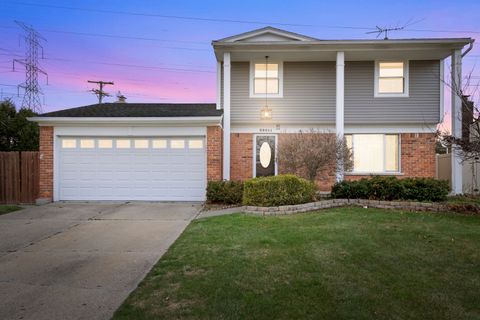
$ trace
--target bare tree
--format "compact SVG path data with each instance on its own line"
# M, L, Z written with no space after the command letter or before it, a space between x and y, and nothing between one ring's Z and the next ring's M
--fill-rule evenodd
M462 105L461 114L453 115L461 119L462 133L460 137L454 135L454 133L444 130L437 133L440 139L446 147L450 149L458 155L462 162L473 160L478 160L480 157L480 120L479 97L478 87L480 86L479 81L475 81L475 77L473 75L473 69L464 77L462 88L451 83L446 83L448 87L452 90L452 93L460 97Z
M347 145L344 137L337 137L335 134L312 129L306 132L301 131L297 133L280 135L280 146L278 152L278 158L282 171L295 174L314 182L318 174L324 170L329 169L335 172L342 170L341 166L337 166L337 163L343 163L343 170L350 170L353 165L351 152Z

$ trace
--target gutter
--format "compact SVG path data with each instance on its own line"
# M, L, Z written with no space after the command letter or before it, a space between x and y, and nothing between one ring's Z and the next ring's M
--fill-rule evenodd
M192 124L201 125L217 125L222 120L221 116L208 116L204 117L30 117L26 119L37 123L42 126L64 124L94 124L117 125L121 124L124 125L147 125L152 124L168 126L169 125L188 125Z
M473 45L475 41L475 39L471 39L470 44L469 42L469 47L463 52L461 56L462 56L462 58L468 54L473 48Z

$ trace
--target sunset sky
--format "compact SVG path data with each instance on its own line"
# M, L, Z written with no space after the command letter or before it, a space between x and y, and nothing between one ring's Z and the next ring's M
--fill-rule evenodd
M225 1L147 1L143 0L113 1L84 0L80 1L36 0L16 1L0 0L0 30L2 36L0 42L0 98L11 97L17 104L21 104L21 97L17 97L17 85L24 81L25 76L21 65L12 73L12 60L23 58L25 47L20 37L22 33L15 20L31 25L45 37L44 56L40 66L49 74L49 84L42 75L40 81L44 93L44 112L95 103L97 98L87 91L93 87L86 80L114 81L116 85L107 87L107 91L114 95L105 101L114 101L116 92L120 91L128 98L127 102L214 102L216 97L215 86L215 60L210 41L269 25L323 39L372 39L376 36L365 33L377 25L386 26L402 25L410 21L419 21L403 31L392 33L389 38L452 37L467 37L478 38L480 34L480 1L306 1L275 1L247 0L231 2ZM464 73L474 69L476 63L480 62L480 40L464 61ZM480 68L474 71L474 82L480 81Z

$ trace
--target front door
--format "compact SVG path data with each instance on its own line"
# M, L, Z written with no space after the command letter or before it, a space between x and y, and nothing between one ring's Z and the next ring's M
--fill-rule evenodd
M255 177L272 176L276 174L276 136L270 135L257 135L255 142Z

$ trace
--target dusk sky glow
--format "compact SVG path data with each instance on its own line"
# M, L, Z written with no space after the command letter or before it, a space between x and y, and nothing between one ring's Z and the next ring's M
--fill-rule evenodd
M469 37L480 38L480 1L341 1L221 1L149 1L145 0L105 2L91 0L73 1L48 0L44 1L26 0L20 1L0 0L0 31L2 35L0 42L0 98L11 97L17 104L21 104L21 97L17 97L17 85L24 81L24 71L20 67L12 73L12 59L22 57L25 49L24 44L19 42L21 31L14 21L21 21L36 28L48 41L44 44L45 59L41 61L41 67L49 73L49 84L40 76L40 83L45 94L43 112L96 103L96 97L87 91L93 87L86 80L114 81L116 85L107 87L107 91L114 95L105 101L115 101L115 92L120 91L128 98L127 102L214 102L216 97L215 72L216 62L210 42L214 40L269 25L322 39L374 39L375 35L364 33L378 25L386 26L421 20L404 31L392 33L389 38L421 38ZM473 69L480 60L480 40L464 60L463 69L465 73ZM480 68L473 72L475 84L480 81ZM445 99L448 110L450 101L447 94ZM450 70L447 62L445 71Z

